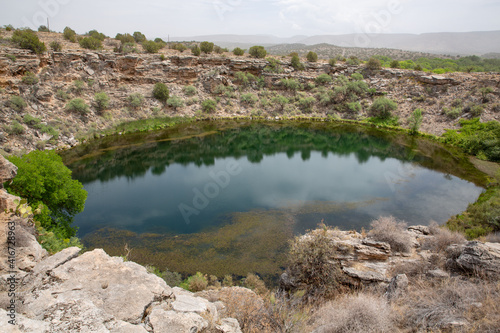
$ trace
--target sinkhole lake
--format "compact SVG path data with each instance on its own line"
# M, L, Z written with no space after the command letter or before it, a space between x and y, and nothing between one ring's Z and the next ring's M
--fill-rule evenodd
M269 279L276 277L285 265L288 239L317 226L320 222L343 229L368 229L371 221L381 216L392 215L411 224L445 223L450 216L461 212L481 194L485 178L466 158L452 149L430 141L364 127L326 123L250 123L228 122L200 122L182 125L159 132L107 137L63 153L65 162L88 192L85 210L75 218L78 234L88 248L102 247L111 255L125 255L125 244L132 249L130 260L185 274L200 272L221 276L228 274L243 276L250 272L256 272Z

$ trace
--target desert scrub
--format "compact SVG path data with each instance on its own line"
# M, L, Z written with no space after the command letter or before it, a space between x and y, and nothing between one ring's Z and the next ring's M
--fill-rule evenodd
M455 107L449 108L445 107L442 111L447 117L451 119L455 119L459 117L462 113L462 107Z
M19 96L12 96L9 101L9 104L11 108L18 112L22 111L27 105L26 101L21 97Z
M182 288L190 291L195 292L201 291L206 289L208 285L208 282L206 276L199 272L198 272L194 275L189 277L179 285Z
M71 91L77 95L80 95L83 91L85 89L85 85L84 81L80 80L76 80L73 82L73 86L71 87Z
M410 236L406 230L407 224L404 222L397 221L392 215L388 217L380 217L379 219L372 221L370 225L372 229L370 230L369 235L372 238L377 241L389 243L393 252L401 252L406 253L410 252L412 245Z
M333 80L331 76L325 73L321 74L315 79L316 84L321 85L325 85L331 83Z
M241 103L252 106L256 104L259 100L259 99L255 94L249 93L247 94L242 94L240 97L240 99Z
M390 118L392 116L392 112L396 110L398 108L397 103L392 100L385 97L380 97L375 100L372 105L370 109L372 113L376 116L381 118L384 119Z
M14 32L12 38L12 42L16 43L19 47L24 49L28 49L32 51L37 54L41 54L47 50L45 44L39 40L38 36L33 30L29 29L19 29Z
M343 283L347 282L347 276L342 272L340 263L335 260L336 254L336 250L332 245L328 234L332 231L324 225L322 227L309 233L305 236L297 237L290 242L289 259L289 271L299 285L298 289L306 290L305 296L310 299L330 298L346 290Z
M86 37L79 39L79 43L82 48L93 50L97 50L102 49L102 41L96 38L92 37Z
M215 100L211 99L205 99L201 104L202 110L206 113L214 113L216 110L217 103Z
M183 90L183 93L187 96L193 96L197 93L197 89L193 86L184 86L182 90Z
M85 102L84 100L80 98L76 98L67 103L65 109L68 111L77 113L81 115L86 115L89 111L89 107Z
M94 96L94 101L96 109L101 112L102 111L106 110L109 106L110 97L104 92L99 92L101 93L96 93Z
M164 83L158 82L160 83L156 83L153 89L153 97L159 101L165 104L169 98L169 93L170 93L168 88Z
M166 104L171 107L175 109L176 110L183 107L184 105L184 103L182 99L176 96L173 96L168 99Z
M280 74L284 72L284 70L280 63L277 59L273 58L267 58L268 64L264 69L265 72L272 73Z
M26 72L22 79L21 79L24 84L30 85L34 85L38 83L39 81L38 77L33 73L31 72Z
M17 120L13 120L10 126L8 125L4 125L4 129L8 134L13 135L20 135L25 133L25 128Z
M66 100L70 99L70 95L65 91L61 89L58 89L56 93L56 98L62 101L68 101Z
M56 52L60 52L62 51L62 47L61 43L57 42L58 41L54 41L49 44L49 45L52 50Z
M269 291L266 287L264 282L260 277L253 273L248 273L246 278L243 281L243 286L247 288L252 290L259 295L265 295L269 293Z
M133 93L127 97L128 105L134 109L137 109L141 107L143 105L144 101L144 97L142 94L138 93Z
M293 79L281 79L280 81L280 85L284 87L287 90L294 91L294 92L300 89L301 85L300 84L297 80Z
M63 38L71 42L76 43L77 41L77 36L76 32L72 29L68 27L65 27L63 31Z
M408 125L410 132L411 135L417 134L420 127L422 123L423 118L422 113L422 109L417 109L415 110L414 110L410 117L408 119Z

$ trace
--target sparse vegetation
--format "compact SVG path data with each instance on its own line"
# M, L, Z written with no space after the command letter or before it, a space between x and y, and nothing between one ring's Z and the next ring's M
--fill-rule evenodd
M14 31L12 38L12 41L18 45L21 48L30 50L37 54L41 54L47 50L45 44L41 42L36 34L33 30L29 29L19 29Z
M193 86L184 86L183 89L183 93L187 96L193 96L197 93L197 89Z
M12 96L9 101L10 107L16 111L19 112L21 112L27 105L26 101L21 97L19 96Z
M153 89L153 97L158 100L165 104L169 98L169 94L170 94L168 87L163 83L159 82L157 83L156 83Z
M65 109L68 111L75 112L81 115L86 115L89 111L89 107L85 102L84 100L80 98L76 98L67 103Z
M184 105L184 103L182 99L176 96L171 96L173 97L169 97L166 103L169 106L175 109L176 110L183 107Z
M192 47L191 50L192 54L195 56L200 56L201 54L201 50L198 45L196 45Z
M373 58L370 58L366 65L367 69L372 70L380 70L382 67L380 60L377 59L372 57Z
M417 109L415 110L414 110L410 117L408 119L408 124L410 131L411 134L417 134L420 127L422 123L423 117L422 113L422 109Z
M265 58L267 54L267 52L263 46L252 46L249 50L250 57L251 56L255 58Z
M307 55L306 56L306 60L307 58L308 62L317 62L318 59L318 55L314 52L313 51L309 51Z
M333 80L331 76L325 73L321 74L315 79L316 84L321 85L325 85L331 83Z
M410 251L411 247L410 237L406 231L407 224L405 222L401 222L397 221L394 217L391 216L387 217L381 217L370 224L372 228L368 235L377 241L385 242L389 244L393 252L402 252L406 253Z
M372 113L377 117L379 117L383 119L387 119L391 117L392 116L392 112L396 110L398 106L397 107L397 103L392 100L385 97L380 97L375 100L372 105L371 108Z
M214 113L216 110L217 103L215 100L211 99L207 99L203 101L201 105L203 111L207 113Z
M26 72L22 79L21 79L24 84L30 85L34 85L38 83L39 81L38 77L33 73L31 72Z
M245 50L242 49L238 47L237 47L233 50L233 54L237 56L243 56L245 51Z
M94 95L94 98L95 106L98 111L102 111L105 110L109 107L109 103L110 99L108 95L104 92L99 92Z
M144 41L142 44L143 49L148 53L156 53L164 46L163 44L152 41Z
M62 47L61 43L57 42L58 41L54 41L49 44L49 45L52 50L56 52L60 52L62 51Z
M140 93L132 93L134 94L129 95L127 99L128 102L130 107L134 108L132 109L137 109L141 107L143 105L144 101L144 96Z
M72 29L68 27L65 27L63 33L63 38L71 42L76 43L77 41L77 36L76 32Z
M204 54L209 54L213 52L214 47L214 43L205 41L200 43L200 48L201 52L206 53Z
M81 47L92 50L98 50L102 48L102 41L96 38L92 37L85 37L78 40L78 41Z

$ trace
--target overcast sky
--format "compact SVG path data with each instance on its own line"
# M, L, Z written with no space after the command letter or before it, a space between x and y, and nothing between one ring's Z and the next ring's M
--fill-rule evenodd
M262 34L289 37L295 35L313 35L359 33L413 33L483 31L500 30L500 0L324 0L186 0L182 1L162 0L145 0L141 1L121 0L1 0L0 25L11 24L17 27L28 26L36 28L50 18L50 29L61 32L66 25L81 33L95 29L113 37L119 32L128 32L141 31L149 38L172 36L189 36L213 34Z

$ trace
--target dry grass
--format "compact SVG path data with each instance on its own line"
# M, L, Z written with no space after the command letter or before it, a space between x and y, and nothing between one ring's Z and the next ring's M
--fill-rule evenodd
M487 242L496 243L500 243L500 232L494 232L496 233L491 233L485 237L485 241Z
M399 323L402 329L439 331L450 327L451 322L463 322L464 326L460 329L456 328L455 331L469 331L496 332L500 331L500 286L482 281L465 280L458 278L452 278L439 282L423 279L411 283L408 292L402 297L398 299L394 305L396 312L400 313Z
M443 252L449 246L453 244L463 244L466 242L466 238L460 233L455 231L451 231L448 229L441 227L435 222L430 224L429 228L430 232L433 237L430 237L425 240L422 246L423 249L427 249L436 252Z
M411 236L406 232L407 224L404 222L400 222L395 219L393 216L381 217L370 224L372 228L369 232L369 236L378 241L389 243L393 252L403 252L407 253L411 251L412 246L411 240Z
M346 333L363 332L370 333L397 332L394 326L393 313L391 308L383 297L364 294L346 296L338 300L326 304L319 309L314 317L314 325L317 329L314 332L321 333Z

